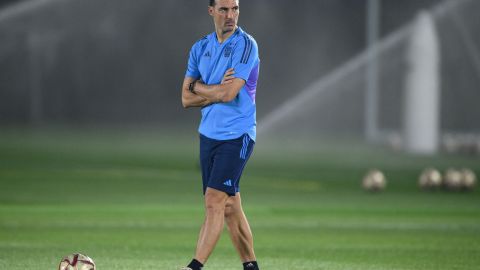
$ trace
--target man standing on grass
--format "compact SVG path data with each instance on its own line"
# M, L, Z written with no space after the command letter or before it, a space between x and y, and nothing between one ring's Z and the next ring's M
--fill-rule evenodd
M195 43L191 49L186 74L182 88L182 103L184 107L201 107L202 117L199 129L200 137L200 154L205 208L206 212L204 223L201 228L194 258L184 270L201 270L212 252L223 230L224 222L226 222L231 239L242 260L244 269L259 270L254 252L252 235L250 227L242 208L239 183L242 172L252 152L256 135L256 111L255 98L259 69L258 47L255 40L237 25L239 14L239 0L210 0L208 11L214 22L215 31Z

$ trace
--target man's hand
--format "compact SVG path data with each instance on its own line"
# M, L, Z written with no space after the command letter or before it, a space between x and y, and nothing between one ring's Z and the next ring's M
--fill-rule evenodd
M225 73L223 78L221 82L221 84L227 84L232 83L235 78L233 75L235 74L235 72L233 68L229 68L231 69L228 69Z

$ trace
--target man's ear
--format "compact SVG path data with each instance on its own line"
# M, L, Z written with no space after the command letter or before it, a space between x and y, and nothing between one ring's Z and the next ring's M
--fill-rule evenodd
M208 8L208 12L210 16L213 16L214 8L215 7L209 6Z

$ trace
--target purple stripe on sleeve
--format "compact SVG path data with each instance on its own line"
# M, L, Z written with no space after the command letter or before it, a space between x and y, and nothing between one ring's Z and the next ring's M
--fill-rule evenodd
M255 99L256 93L257 83L259 75L259 63L257 63L251 71L248 79L246 83L246 88L247 92L254 103L255 103Z

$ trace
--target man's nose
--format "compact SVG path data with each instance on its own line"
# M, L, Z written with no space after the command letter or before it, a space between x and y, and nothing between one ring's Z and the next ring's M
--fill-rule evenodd
M231 19L232 17L233 19L234 15L235 11L231 10L228 10L227 14L227 18Z

